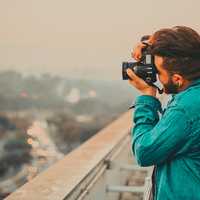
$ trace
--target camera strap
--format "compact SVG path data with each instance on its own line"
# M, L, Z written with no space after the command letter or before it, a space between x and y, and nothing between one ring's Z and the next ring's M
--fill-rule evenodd
M158 86L152 83L148 85L150 85L150 86L154 87L158 90L159 94L163 94L164 90L159 88Z

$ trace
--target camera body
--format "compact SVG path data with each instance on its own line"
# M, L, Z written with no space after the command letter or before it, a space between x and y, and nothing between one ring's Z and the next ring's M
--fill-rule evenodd
M142 57L140 61L138 62L123 62L122 65L122 76L123 80L126 80L130 78L126 72L127 69L129 68L134 71L134 73L145 81L146 83L151 84L157 81L156 74L157 76L157 70L154 63L154 57L151 55L150 50L148 45L146 48L142 50Z

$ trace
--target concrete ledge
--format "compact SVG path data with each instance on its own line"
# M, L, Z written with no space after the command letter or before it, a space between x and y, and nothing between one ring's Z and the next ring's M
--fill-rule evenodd
M93 178L102 168L106 168L105 165L105 160L110 159L115 153L120 146L127 138L129 134L131 125L131 112L127 112L108 126L100 131L100 132L78 148L69 154L62 160L57 163L42 173L13 193L6 198L8 200L37 200L35 199L44 200L54 200L73 199L80 196L81 189L80 184L89 184L89 180L93 179ZM79 190L76 189L79 187Z

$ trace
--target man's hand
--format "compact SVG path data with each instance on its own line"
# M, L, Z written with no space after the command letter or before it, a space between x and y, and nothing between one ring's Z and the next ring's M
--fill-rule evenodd
M141 59L142 55L142 48L143 50L146 46L146 44L152 45L153 43L153 36L150 36L149 34L149 39L139 43L137 45L133 50L131 53L131 56L137 61L139 61ZM146 43L143 43L144 42Z
M156 93L157 89L153 87L148 85L145 81L136 75L131 69L127 69L127 71L126 71L128 75L131 79L129 79L129 83L135 87L137 89L144 95L148 95L156 97Z
M139 43L134 49L131 53L131 56L137 61L139 61L141 59L142 55L142 49L146 47L146 45L142 43Z
M142 93L145 95L150 95L156 97L156 93L157 89L153 87L148 85L145 81L136 75L131 69L127 69L127 73L130 78L129 81L129 83L137 89ZM146 45L141 42L134 48L134 49L131 54L132 54L132 56L136 61L140 61L140 60L142 56L142 49L146 47ZM147 42L147 43L151 43L151 37Z

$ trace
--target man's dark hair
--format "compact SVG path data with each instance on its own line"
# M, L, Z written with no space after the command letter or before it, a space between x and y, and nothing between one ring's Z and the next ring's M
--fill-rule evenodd
M163 57L163 64L165 68L170 74L177 73L181 75L186 79L191 81L200 78L200 36L197 32L192 29L188 27L182 26L176 26L170 29L162 29L154 33L152 39L152 54L157 55Z

